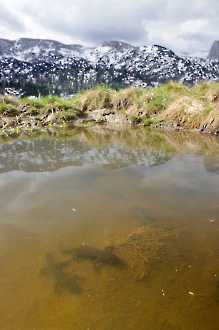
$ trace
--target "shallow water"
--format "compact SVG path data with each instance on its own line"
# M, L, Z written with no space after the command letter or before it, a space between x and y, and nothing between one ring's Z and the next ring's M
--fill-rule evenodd
M196 134L137 130L112 131L98 127L85 130L76 130L58 135L39 136L32 139L0 140L0 309L0 329L43 330L69 329L100 330L122 329L179 330L219 330L219 142L218 138ZM126 248L139 228L146 234L145 260L148 271L143 277L138 275L138 269L130 267L126 257L118 262L117 257L105 253L107 247ZM139 249L137 237L136 257L130 261L142 265L142 253ZM165 240L159 245L163 232L166 236Z

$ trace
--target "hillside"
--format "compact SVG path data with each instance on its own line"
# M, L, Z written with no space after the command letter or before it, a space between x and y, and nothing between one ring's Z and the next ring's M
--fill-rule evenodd
M96 85L103 84L107 85L112 88L123 88L132 86L139 87L153 86L172 80L191 85L203 80L207 80L214 81L219 79L219 61L212 61L208 59L204 59L179 56L169 49L158 45L137 47L121 42L115 41L104 43L98 47L86 47L79 45L66 45L56 41L36 39L24 39L26 38L15 41L0 39L0 94L8 93L8 88L13 88L14 93L25 95L46 95L50 94L63 95L70 95L82 90L95 87Z

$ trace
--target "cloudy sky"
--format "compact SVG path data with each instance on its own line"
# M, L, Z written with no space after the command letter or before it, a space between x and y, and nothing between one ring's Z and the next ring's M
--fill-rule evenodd
M112 40L121 40L136 44L160 44L171 48L178 52L187 52L191 54L198 54L209 50L209 48L214 40L219 39L219 0L173 0L0 0L0 38L6 38L13 39L21 37L44 38L48 38L57 40L68 43L80 43L89 45L98 44L103 41Z

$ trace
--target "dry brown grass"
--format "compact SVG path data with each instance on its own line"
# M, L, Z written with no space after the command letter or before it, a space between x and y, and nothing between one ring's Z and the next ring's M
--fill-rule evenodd
M22 114L25 110L25 115L32 117L46 115L48 110L55 109L56 113L60 114L57 118L64 118L63 121L73 121L80 117L88 115L92 112L106 113L102 110L108 110L114 112L117 116L119 113L127 118L127 122L131 122L135 124L141 124L146 126L157 125L162 121L163 125L167 124L188 129L202 129L216 132L219 131L219 83L201 83L189 88L188 86L173 82L154 88L129 88L122 90L116 91L103 86L93 89L85 91L69 99L65 99L54 96L50 96L39 99L32 100L23 98L19 99L8 96L0 96L0 116L4 116ZM113 115L109 117L109 120L113 119Z

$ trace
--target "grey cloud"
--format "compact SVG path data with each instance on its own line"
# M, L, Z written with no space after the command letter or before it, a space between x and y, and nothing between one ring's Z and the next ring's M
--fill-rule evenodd
M3 27L10 30L14 30L20 32L24 32L25 28L24 25L20 19L9 10L11 9L6 8L2 3L0 10L0 17L1 27Z
M73 5L67 0L65 4L69 3L69 9L66 14L66 7L58 6L53 6L48 17L47 12L42 13L33 8L25 9L33 16L34 20L43 25L47 29L49 29L90 42L98 42L113 39L122 39L128 41L138 41L146 37L146 33L143 26L143 20L145 16L140 5L134 5L131 1L127 1L127 3L122 2L118 5L118 1L110 1L106 2L95 0L90 4L87 0L73 1ZM51 1L47 1L48 5ZM34 15L34 12L39 13Z
M204 43L208 43L211 36L211 35L207 33L202 33L204 34L200 33L185 33L183 34L179 34L179 36L180 38L185 40L186 41L191 42L189 41Z
M210 43L219 38L219 33L217 37L217 30L219 26L219 5L218 0L193 0L188 3L184 0L83 0L65 0L59 1L47 0L1 0L3 3L8 4L16 10L10 12L14 17L15 11L23 13L26 26L26 31L22 34L30 36L30 32L34 37L40 30L42 37L47 38L53 36L62 42L62 38L83 43L97 43L114 39L130 42L137 44L156 43L161 43L178 51L197 51L200 49L207 49ZM19 31L19 18L18 20L17 32L21 31L21 25ZM10 23L7 28L10 34Z

